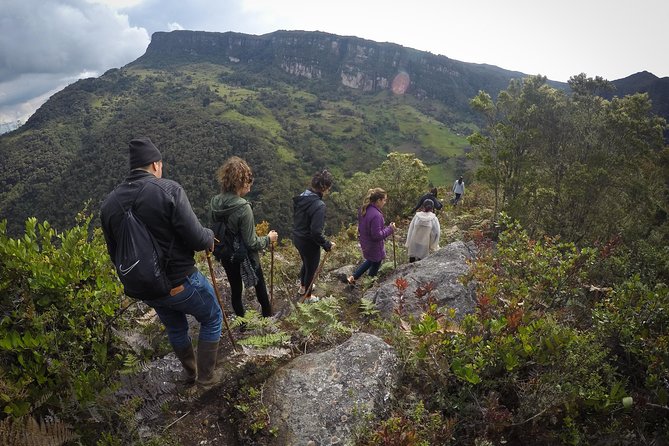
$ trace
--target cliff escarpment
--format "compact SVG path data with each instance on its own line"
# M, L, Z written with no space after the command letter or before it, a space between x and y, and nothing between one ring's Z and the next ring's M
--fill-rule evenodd
M392 90L396 93L407 93L419 98L437 99L453 106L467 108L467 101L480 90L495 92L506 88L510 79L525 77L523 73L505 70L498 67L461 62L447 57L413 49L390 43L380 43L359 38L335 35L321 32L279 31L259 36L231 32L219 33L192 31L174 31L169 33L159 32L154 34L146 54L130 65L158 68L165 64L207 62L246 68L253 72L284 76L284 80L297 82L307 80L329 85L337 85L368 92Z

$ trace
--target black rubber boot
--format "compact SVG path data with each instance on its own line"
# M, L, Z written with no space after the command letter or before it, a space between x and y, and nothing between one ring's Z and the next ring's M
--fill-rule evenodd
M220 378L215 372L216 362L219 342L217 341L212 342L204 341L200 341L198 345L197 354L197 379L196 381L198 386L206 388L210 387L218 382Z
M196 363L195 354L192 345L184 348L174 349L175 354L181 363L184 369L181 376L179 380L180 381L186 384L192 384L195 382L197 374L197 367Z

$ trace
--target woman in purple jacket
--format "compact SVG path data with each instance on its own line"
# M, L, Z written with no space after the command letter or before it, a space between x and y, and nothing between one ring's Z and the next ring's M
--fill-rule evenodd
M352 276L348 276L347 280L350 285L354 285L357 279L369 270L369 276L375 276L380 268L382 262L386 255L384 241L388 237L394 233L395 227L395 223L391 222L389 226L384 226L384 217L381 211L387 200L387 193L381 188L369 189L368 193L358 214L358 236L363 256L365 260L355 271Z

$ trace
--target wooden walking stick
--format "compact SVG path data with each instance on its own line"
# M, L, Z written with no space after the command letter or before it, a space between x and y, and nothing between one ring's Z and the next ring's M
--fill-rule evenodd
M270 304L273 304L273 296L274 274L274 242L270 242L270 252L271 256L270 269Z
M305 293L301 300L301 303L304 303L306 299L307 295L309 295L316 280L323 267L324 264L331 251L327 251L324 255L310 283L308 288L306 288Z
M225 310L222 299L219 292L216 282L214 270L211 258L211 251L207 250L206 252L206 256L210 272L212 284L223 316L224 325L225 325L229 338L234 349L237 350L237 346L236 345L229 326Z
M396 269L397 268L396 251L396 245L395 232L393 232L392 237L393 255L394 268Z

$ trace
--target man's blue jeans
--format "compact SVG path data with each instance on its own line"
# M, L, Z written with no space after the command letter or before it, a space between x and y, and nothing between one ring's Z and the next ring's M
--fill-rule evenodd
M196 271L188 277L184 283L184 290L173 296L168 296L158 299L143 301L154 309L165 326L170 344L175 350L191 346L191 340L188 333L188 323L186 315L190 313L200 324L199 341L215 342L219 340L222 328L222 313L213 288L211 284L200 272Z

